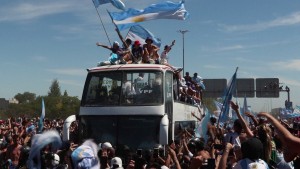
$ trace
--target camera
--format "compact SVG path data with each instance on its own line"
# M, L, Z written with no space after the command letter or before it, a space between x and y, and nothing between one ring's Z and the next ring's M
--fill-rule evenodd
M106 156L101 156L100 158L100 162L101 166L107 166L108 161L108 157Z
M214 149L220 150L224 149L224 146L221 144L214 144Z
M203 168L204 169L215 169L216 165L215 164L215 159L209 159L205 160L202 164L201 169Z
M142 149L137 149L137 155L138 157L142 157Z
M153 158L158 158L159 156L159 149L158 148L154 148L153 154Z

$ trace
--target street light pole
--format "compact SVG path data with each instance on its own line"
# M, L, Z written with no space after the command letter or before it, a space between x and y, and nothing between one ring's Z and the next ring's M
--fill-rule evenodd
M183 77L185 75L184 72L185 74L184 69L184 53L185 55L184 49L184 45L185 47L184 42L185 42L184 39L184 34L190 31L186 30L179 30L178 32L182 34L183 48L183 68L182 73L183 71Z

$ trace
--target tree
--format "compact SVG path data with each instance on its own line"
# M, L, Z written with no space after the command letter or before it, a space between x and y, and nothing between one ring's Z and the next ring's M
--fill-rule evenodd
M51 97L59 97L61 96L61 92L58 80L56 79L54 79L49 89L48 96Z
M68 97L68 94L66 90L65 90L63 95L64 97Z
M23 94L19 93L13 97L18 100L20 104L25 103L32 103L36 98L36 94L28 92L24 92Z

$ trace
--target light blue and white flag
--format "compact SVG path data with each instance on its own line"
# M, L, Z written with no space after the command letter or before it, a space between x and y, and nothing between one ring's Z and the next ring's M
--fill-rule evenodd
M214 99L214 103L216 107L216 109L213 113L216 117L218 119L222 108L223 104L215 100Z
M131 26L131 28L130 28L126 37L126 39L128 38L132 40L133 42L137 40L142 44L144 44L146 39L149 37L153 40L153 44L154 44L159 47L161 46L161 41L160 39L155 37L150 31L139 25L133 25L135 26Z
M280 117L283 119L293 118L293 110L284 108L281 108L280 111Z
M45 115L45 107L44 100L42 97L42 111L38 124L38 129L39 127L38 133L41 133L43 129L44 125L43 126Z
M143 10L139 10L131 8L123 12L109 12L110 15L113 21L117 26L119 30L123 30L135 25L139 22L158 19L170 19L185 20L188 16L189 15L184 6L184 1L177 3L176 3L168 1L157 4L153 4Z
M98 6L100 5L108 3L110 3L117 8L121 10L125 10L125 6L123 2L120 0L93 0L93 2L96 8L100 7Z
M226 122L228 119L230 106L230 102L232 98L233 94L234 91L235 93L236 87L236 80L237 72L238 68L236 68L236 70L230 81L228 83L225 91L223 95L223 104L220 115L219 120L221 122Z
M295 107L293 113L298 114L300 114L300 106L295 105L297 106Z
M97 155L98 151L97 149L98 147L96 143L95 144L91 139L87 140L81 145L72 152L71 156L73 164L75 168L84 168L95 169L99 169L100 167L100 162Z
M31 147L28 159L27 164L30 169L41 169L41 150L46 146L50 144L51 144L52 152L56 152L56 150L60 148L62 144L61 138L59 134L56 130L48 130L50 131L45 131L45 132L41 134L37 134L33 136L31 143Z
M244 114L247 112L251 112L248 107L247 103L247 99L245 94L244 99L243 108L241 112L243 113L241 113L243 117L247 124L251 123L250 122L250 121L249 117Z
M204 138L204 139L206 143L208 139L208 135L206 134L207 132L207 126L210 120L211 115L206 107L204 110L205 115L198 124L197 128L195 129L195 133L196 137L200 137Z

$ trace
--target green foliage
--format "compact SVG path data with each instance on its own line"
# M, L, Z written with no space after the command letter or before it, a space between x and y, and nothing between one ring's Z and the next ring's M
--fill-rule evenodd
M59 97L61 96L61 92L58 80L56 79L54 79L50 87L49 88L48 96L51 97Z
M64 119L69 116L73 114L78 114L80 105L80 100L76 97L68 96L67 91L65 91L63 97L60 92L60 87L58 81L54 80L51 85L49 89L50 89L48 96L40 96L36 97L36 94L28 92L24 92L23 94L18 93L15 97L21 104L10 104L7 110L0 111L0 119L4 119L10 117L17 117L21 116L30 117L40 117L42 110L42 98L44 99L45 107L45 117L51 119L61 118Z
M28 92L24 92L23 94L19 93L13 97L18 100L20 104L26 103L30 103L34 101L36 98L36 94Z

